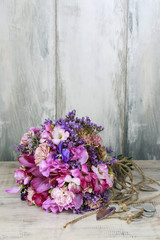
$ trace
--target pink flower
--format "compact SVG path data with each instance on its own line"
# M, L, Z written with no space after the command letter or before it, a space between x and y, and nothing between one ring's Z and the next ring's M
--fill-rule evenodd
M29 129L29 131L33 131L35 135L36 134L40 131L40 129L33 126L32 125Z
M35 155L35 162L38 167L39 165L42 160L46 160L46 159L48 156L50 152L50 147L46 144L48 143L41 143L37 149L36 148Z
M80 179L76 177L74 178L69 175L68 175L64 178L64 182L68 182L69 183L68 186L68 190L73 192L74 193L79 193L81 191L80 180Z
M26 133L25 133L21 139L20 144L22 144L26 146L29 144L29 136L32 137L35 135L34 131L30 131Z
M36 177L34 178L33 178L31 182L31 186L36 193L41 193L46 191L50 189L49 179L47 179L43 177L44 178Z
M57 187L53 189L51 193L51 197L55 200L55 202L58 206L62 207L66 210L68 210L68 209L73 207L73 201L75 196L73 192L67 190L67 188L59 188Z
M113 175L108 173L108 169L106 164L99 164L97 167L93 166L91 167L92 171L96 174L97 178L101 180L102 179L103 179L107 182L105 183L108 184L108 187L112 187L113 185Z
M106 164L99 164L97 167L93 166L91 167L92 171L96 173L97 177L100 179L106 179L106 177L108 174L108 169Z
M80 184L82 188L84 188L88 187L88 183L91 183L91 173L89 172L88 171L87 165L85 164L83 164L82 167L81 172L79 169L75 169L71 170L72 174L75 178L79 178L81 183L82 184Z
M43 210L47 210L48 211L49 210L53 212L54 213L62 212L63 208L63 207L57 205L55 201L55 199L50 200L52 199L48 196L47 200L43 202L42 207Z
M51 169L54 165L55 164L53 158L53 152L51 152L48 156L46 160L47 161L42 160L39 165L39 169L43 176L48 177L50 173Z
M52 137L51 133L45 130L41 133L40 143L46 142L46 140L51 140L52 138Z
M46 210L50 210L54 213L62 212L63 208L64 209L68 210L70 208L75 207L73 208L78 209L82 206L83 202L83 196L80 194L74 194L66 189L66 188L61 189L57 188L54 188L51 193L52 200L49 196L46 201L44 201L42 205L42 209Z
M82 135L82 137L86 143L97 147L98 146L103 146L101 137L100 136L100 135L95 132L94 132L90 135L85 135L87 134Z
M101 179L99 179L95 178L95 180L93 177L92 181L93 181L94 190L96 194L101 193L103 193L106 189L110 188L109 187L105 180Z
M30 173L34 176L38 177L42 177L42 173L40 172L39 167L35 165L36 166L31 167L31 168L26 170L26 173Z
M26 147L29 143L29 140L26 132L22 137L20 143L21 144L25 145Z
M62 163L61 160L58 159L54 160L53 157L53 152L51 152L47 158L45 162L43 159L39 165L39 169L43 176L48 177L52 171L52 175L53 175L58 178L59 177L61 176L62 177L70 172L69 169L68 171L69 165L66 163Z
M46 192L42 192L44 193L35 193L32 197L32 199L37 206L42 206L43 203L46 199L48 195L48 193Z
M108 188L113 186L113 174L109 174L108 171L108 169L106 165L104 164L99 164L97 167L93 166L91 168L93 172L92 176L92 180L94 188L94 190L96 194L100 192L101 193L102 193L106 190L104 189L108 189Z
M52 140L54 144L58 145L61 141L63 141L67 140L68 136L69 138L69 133L70 132L66 131L59 126L55 126L53 131L52 134L53 140Z
M77 147L72 147L71 150L72 154L74 155L71 160L78 160L79 158L79 162L82 164L86 163L89 157L88 154L87 150L85 149L83 145L81 145Z
M94 146L102 146L102 140L100 136L101 135L96 134L98 133L93 132L91 136L91 141Z
M36 203L34 201L32 198L35 193L35 192L32 187L28 187L27 192L28 190L27 198L28 202L28 206L29 204L30 206Z
M91 136L85 135L82 136L84 140L86 143L87 144L91 145L92 143L92 141Z
M24 185L28 184L30 179L29 175L28 177L25 171L21 170L17 170L15 171L14 172L14 177L16 178L17 182L21 184L24 183Z
M35 165L34 156L32 155L24 154L20 156L19 156L18 160L21 164L23 166L29 168L35 167Z
M51 123L47 122L49 123L45 124L45 127L46 131L50 132L54 131L53 130Z

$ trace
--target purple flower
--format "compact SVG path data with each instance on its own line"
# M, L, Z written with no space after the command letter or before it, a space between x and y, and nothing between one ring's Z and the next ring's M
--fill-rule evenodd
M67 149L66 148L62 149L63 147L63 142L60 142L57 147L57 153L61 154L62 156L63 163L64 161L65 163L68 162L70 155L70 151Z
M70 155L70 151L67 149L63 149L62 152L62 159L64 162L68 162Z

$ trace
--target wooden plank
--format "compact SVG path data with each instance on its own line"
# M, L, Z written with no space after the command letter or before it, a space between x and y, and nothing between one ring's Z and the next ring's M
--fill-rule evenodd
M105 127L105 131L102 135L105 140L105 144L114 148L121 153L123 146L124 112L125 86L126 56L126 41L127 7L127 1L123 0L103 0L99 1L93 0L62 0L57 2L57 74L58 78L57 89L57 109L59 117L63 116L72 109L76 109L79 117L89 115L93 121Z
M160 116L160 93L159 95L160 89L159 73L160 65L160 22L159 18L160 2L159 0L152 1L152 0L144 1L146 0L134 0L129 2L129 14L128 19L129 23L128 36L128 68L127 89L127 111L128 113L126 123L128 122L128 127L126 133L126 154L132 155L134 159L160 159L160 126L159 122Z
M77 217L76 215L68 212L64 212L59 214L48 214L37 207L29 207L26 202L20 201L19 194L11 195L4 192L5 189L11 187L11 183L16 184L12 174L18 165L18 162L1 162L0 175L1 188L0 195L0 239L19 239L24 240L31 239L64 240L72 240L76 238L78 240L82 239L87 240L106 240L117 240L131 239L138 240L155 240L160 239L159 217L160 215L160 198L154 199L153 203L156 208L156 215L152 218L144 218L137 222L135 221L130 224L128 224L124 221L117 219L105 219L101 221L96 221L95 214L91 216L63 229L63 225L67 222L72 220ZM145 171L149 171L150 176L154 177L156 170L160 168L160 161L147 161L147 167L146 165L146 161L140 161L140 165L145 165ZM160 175L157 175L159 182L160 180Z
M46 0L45 5L43 0L29 0L14 1L10 0L6 1L1 0L0 3L0 14L1 18L0 25L1 32L0 37L0 63L1 67L0 72L1 85L0 88L1 92L0 99L0 159L7 160L12 160L16 158L14 148L14 143L19 143L22 134L27 131L30 126L40 126L44 119L49 117L54 118L55 116L55 36L55 28L54 24L55 16L54 1L50 0Z

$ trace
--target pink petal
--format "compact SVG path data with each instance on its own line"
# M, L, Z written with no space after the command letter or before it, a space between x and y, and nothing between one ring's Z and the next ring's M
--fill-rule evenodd
M89 157L88 154L87 150L84 150L81 155L81 158L79 160L80 163L82 164L86 163Z
M10 194L15 193L16 193L20 191L21 189L21 187L19 186L15 186L15 187L5 190L7 193L12 193Z
M36 192L39 193L43 192L50 189L49 180L47 179L45 179L37 177L38 178L34 178L31 182L31 185Z
M49 163L48 165L46 161L42 160L39 166L39 169L43 176L48 177L50 173L50 167Z
M27 170L26 169L26 173L32 173L32 175L38 177L42 177L42 175L40 171L39 172L39 167L37 166L35 166L31 168Z
M24 180L24 185L28 184L30 180L30 177L28 175Z
M74 177L78 177L80 175L80 171L78 169L75 169L71 170L72 174Z
M91 177L92 176L89 175L85 176L85 180L86 182L90 182L91 181Z
M36 128L32 126L32 127L29 128L29 130L34 132L36 134L41 130L38 128Z
M25 154L23 155L21 155L18 159L21 164L26 167L31 167L35 166L34 160L34 156L33 155L29 155Z
M78 178L74 178L73 177L72 182L78 185L80 185L80 179Z
M70 175L67 175L64 180L66 182L71 182L72 178Z
M46 131L50 131L49 132L53 130L51 124L52 123L47 122L49 123L45 124L45 127Z
M88 169L86 164L83 164L82 167L82 172L86 174L89 174Z

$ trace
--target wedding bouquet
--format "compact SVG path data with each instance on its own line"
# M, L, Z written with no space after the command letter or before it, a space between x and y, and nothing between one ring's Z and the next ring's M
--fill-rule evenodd
M106 148L105 147L99 134L104 128L93 123L92 123L89 117L79 119L81 118L75 117L76 111L74 110L68 113L65 118L61 118L56 121L53 121L49 119L45 121L41 128L30 127L28 132L24 134L18 146L16 146L19 153L18 161L20 162L21 166L13 173L18 185L10 189L6 190L9 193L15 193L21 190L21 200L27 200L28 205L35 205L40 207L48 212L58 213L64 210L71 210L75 213L85 212L99 208L105 205L109 200L110 187L112 188L114 180L114 173L111 167L111 165L119 159L111 156L108 160L107 153L112 151Z
M144 203L160 196L160 194L145 199L139 200L139 191L146 191L150 192L158 190L148 185L154 183L160 186L159 182L149 176L147 176L137 164L129 158L118 155L116 158L108 154L114 151L105 147L99 134L104 128L92 123L89 117L76 118L76 110L68 113L65 118L61 118L55 121L49 119L45 121L41 128L30 127L28 132L24 134L19 145L15 147L19 153L18 161L22 165L13 173L18 185L5 191L9 193L14 193L21 192L21 200L26 200L29 206L34 205L40 207L48 212L58 213L64 210L68 210L74 213L81 213L91 211L97 214L96 218L99 220L109 216L124 219L128 223L133 220L142 216L153 216L155 212L155 207L151 204L142 206L136 213L128 212L124 214L122 212L126 212L128 205ZM134 182L133 167L139 174L142 180L138 182ZM66 224L64 228L69 225L93 213L88 213ZM118 210L116 204L120 207Z

